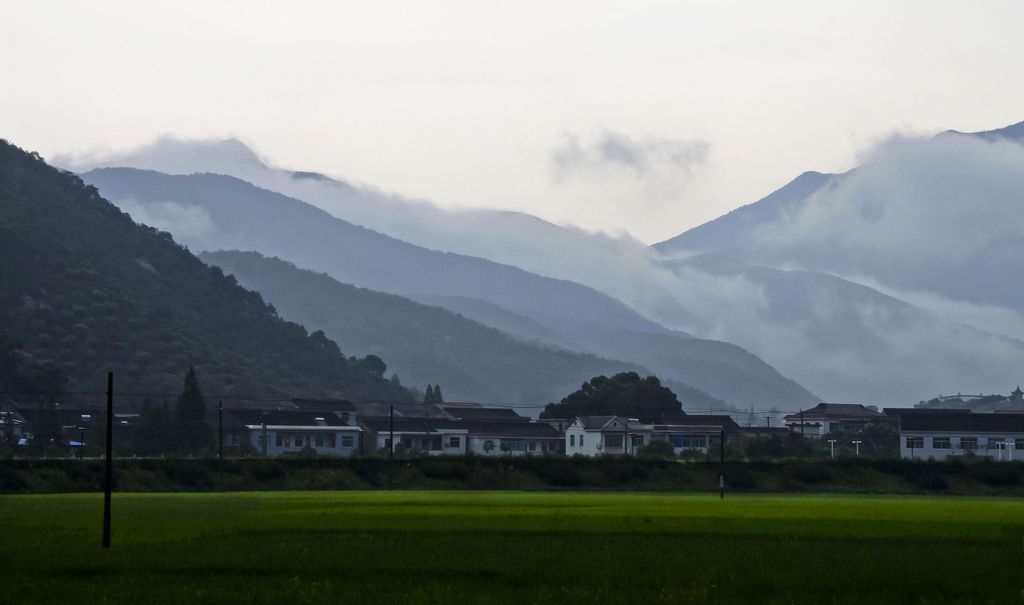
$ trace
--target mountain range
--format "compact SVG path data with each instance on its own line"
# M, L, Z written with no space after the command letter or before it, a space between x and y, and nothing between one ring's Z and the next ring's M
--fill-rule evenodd
M168 229L197 249L235 248L260 251L348 282L443 307L527 341L632 362L736 404L781 405L791 410L819 395L828 399L907 405L939 393L993 390L1017 383L1024 360L1024 287L1014 275L1024 257L1021 198L1024 187L1023 125L977 133L944 132L932 137L891 137L864 154L862 165L842 175L807 172L763 199L649 248L632 240L585 233L517 213L488 210L452 210L318 174L275 169L239 141L161 141L132 152L69 165L80 172L95 166L148 168L199 181L209 172L232 176L296 202L314 204L332 218L411 247L400 266L384 263L395 276L368 283L350 266L355 262L376 265L378 256L345 258L346 248L321 237L296 243L293 223L279 226L287 245L276 241L278 234L252 226L263 218L242 216L245 233L231 235L229 245L217 243L229 222L247 212L243 196L214 220L208 207L226 204L181 183L161 180L158 175L98 170L85 175L137 219ZM559 282L566 298L547 299L551 281ZM448 256L447 262L421 260L426 252ZM473 284L457 282L460 261ZM514 283L513 291L491 291L495 283ZM524 272L510 282L512 268ZM494 271L493 282L480 277Z

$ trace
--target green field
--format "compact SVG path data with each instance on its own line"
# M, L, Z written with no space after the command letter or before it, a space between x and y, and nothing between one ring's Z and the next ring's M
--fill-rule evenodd
M0 586L2 602L150 603L237 602L293 603L332 602L531 603L535 602L652 603L1021 603L1024 586L1024 504L1021 500L920 497L738 496L609 494L474 492L278 492L215 494L115 494L113 548L107 553L100 549L101 497L93 494L0 496Z

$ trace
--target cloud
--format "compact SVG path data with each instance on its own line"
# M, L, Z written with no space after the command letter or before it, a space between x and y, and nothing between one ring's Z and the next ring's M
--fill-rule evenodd
M201 207L174 202L149 202L142 204L131 198L117 199L117 205L125 212L129 214L135 222L169 232L179 240L200 239L214 232L214 226L211 218L207 210Z
M604 130L593 140L584 144L578 135L568 132L563 134L560 143L550 153L550 165L554 180L559 183L571 178L630 179L647 183L649 192L668 190L678 191L695 170L706 162L711 148L710 143L699 140L690 140L645 136L635 137L611 130Z

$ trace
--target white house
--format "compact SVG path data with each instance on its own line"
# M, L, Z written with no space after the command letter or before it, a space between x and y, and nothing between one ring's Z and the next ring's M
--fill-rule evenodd
M469 437L469 452L478 455L510 455L514 456L527 455L539 455L564 452L564 439L561 433L546 423L515 421L508 422L486 421L462 421L462 425L466 427Z
M389 417L360 418L360 424L366 431L368 436L365 451L379 451L388 452L394 438L394 450L396 454L461 455L467 453L468 441L468 429L458 421L446 418L435 418L394 416L393 420Z
M1006 461L1024 461L1024 413L974 413L966 409L960 410L888 409L888 413L898 418L901 457L907 459L926 460L930 459L943 460L952 457L971 455Z
M618 416L581 416L575 418L568 426L565 432L565 454L572 455L596 456L606 454L625 454L633 451L632 440L629 429L630 419ZM634 425L639 426L638 422L632 421Z
M246 444L269 457L297 453L310 448L319 455L336 456L349 456L359 451L362 431L349 416L343 419L338 413L302 410L278 410L235 409L224 411L234 422L229 421L234 426L226 437L225 446Z
M885 416L872 406L857 404L820 403L815 407L785 416L784 421L787 427L805 437L819 439L834 431L859 432L866 424L885 419Z

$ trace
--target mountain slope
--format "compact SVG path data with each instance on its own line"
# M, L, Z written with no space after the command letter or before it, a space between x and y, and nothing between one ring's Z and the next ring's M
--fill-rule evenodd
M660 373L663 379L680 381L737 405L782 405L788 408L813 401L816 397L740 347L690 337L648 320L612 298L579 284L540 276L483 259L428 250L352 225L304 202L258 188L235 178L212 174L168 175L147 171L114 168L93 170L83 176L141 221L167 229L193 248L253 250L293 262L298 266L330 275L341 282L414 298L422 296L440 297L440 304L458 312L452 301L481 301L492 307L527 318L554 336L547 343L608 358L627 360ZM701 360L713 361L714 372L702 370ZM519 337L536 340L537 332Z
M529 405L556 401L594 376L629 371L650 373L635 365L523 343L501 332L441 308L420 304L404 298L343 284L326 275L300 269L290 263L251 252L219 251L200 255L201 259L236 277L243 286L258 291L284 316L307 325L321 326L329 336L345 344L346 348L360 354L375 354L387 359L391 369L399 374L405 384L424 387L429 383L440 383L448 400L460 401L499 402ZM707 397L695 401L682 394L686 402L706 407Z
M206 392L255 396L341 396L359 399L410 400L410 393L383 378L379 360L352 360L339 353L336 345L321 334L308 335L303 327L280 319L257 294L242 289L218 269L210 268L176 244L169 235L137 224L75 176L50 167L39 158L0 140L0 321L41 361L53 361L69 375L73 387L101 388L108 370L113 370L120 392L177 393L188 365L196 365Z

